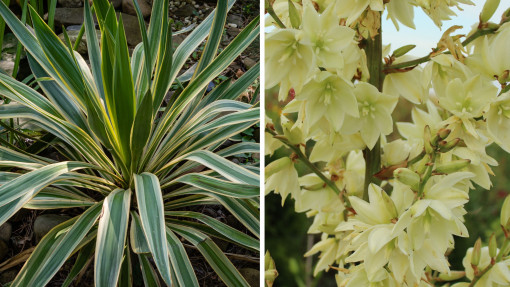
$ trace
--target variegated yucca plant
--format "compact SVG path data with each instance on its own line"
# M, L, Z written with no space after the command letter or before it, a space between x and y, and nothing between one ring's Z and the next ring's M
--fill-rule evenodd
M39 243L10 286L45 286L72 255L78 254L64 286L69 286L74 278L93 260L95 286L132 286L133 267L142 271L144 286L158 286L160 281L170 286L199 286L198 281L181 240L187 241L197 249L227 286L249 286L246 281L210 237L216 237L257 252L259 248L259 167L249 165L239 166L226 158L240 154L259 152L259 143L239 143L225 147L225 141L260 121L258 106L235 100L259 77L259 64L253 67L233 83L225 81L206 94L207 85L230 65L259 35L259 19L252 20L222 52L218 51L228 11L236 1L219 0L216 9L173 51L167 0L154 0L149 30L141 29L142 41L134 50L130 58L121 16L117 19L113 6L106 0L94 0L92 6L84 0L84 27L88 43L90 67L79 54L73 51L69 40L62 42L31 7L32 28L22 24L1 0L0 14L26 49L30 65L42 93L4 74L0 74L0 94L12 101L8 104L0 104L0 119L22 118L28 119L55 137L51 145L70 161L60 162L41 156L28 154L10 147L0 147L0 226L22 208L83 210L81 214L53 228ZM206 215L193 211L193 206L221 205L232 213L252 234L247 234ZM194 72L179 74L189 56L207 38L205 48ZM96 37L93 12L97 18L101 34L100 42ZM183 89L166 98L173 83ZM135 0L140 27L146 26Z

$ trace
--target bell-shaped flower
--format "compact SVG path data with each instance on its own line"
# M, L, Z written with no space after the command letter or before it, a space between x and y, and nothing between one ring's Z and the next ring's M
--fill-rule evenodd
M374 86L364 82L360 82L355 87L354 92L358 102L359 118L348 115L345 118L341 129L342 133L349 135L360 131L361 136L369 149L372 149L380 136L390 134L393 130L393 121L391 115L395 107L399 97L392 96L379 92Z
M487 120L487 128L491 136L496 143L506 151L510 153L510 91L501 95L495 100L491 103L489 111L484 115Z
M387 18L391 19L397 30L399 30L398 22L399 22L410 28L415 29L414 20L414 6L412 6L411 1L407 0L393 0L386 4L386 8L388 13Z
M496 98L498 91L497 87L485 78L483 78L479 75L475 75L464 81L459 78L452 79L447 85L445 91L446 93L438 97L440 106L441 106L464 121L468 119L476 118L481 116L483 111L487 109L491 102Z
M430 79L425 74L422 67L418 66L413 69L413 70L401 73L391 73L385 76L383 88L383 92L391 95L400 96L415 104L419 104L428 98L430 86ZM395 63L406 60L411 58L405 56L398 59Z
M510 71L510 57L508 57L508 47L510 47L510 23L504 23L498 30L495 35L490 38L486 36L483 41L481 54L482 56L484 66L488 69L491 77L495 76L499 77L506 71Z
M422 8L425 13L429 16L438 27L442 27L442 21L449 20L451 16L456 16L455 12L452 9L452 7L456 7L461 10L460 4L465 4L474 5L474 3L469 0L414 0L414 4Z
M302 23L302 30L304 33L303 43L309 46L313 49L317 65L324 68L341 69L344 65L344 51L351 47L357 48L357 44L354 39L355 35L355 31L348 27L339 25L340 19L334 12L333 6L329 6L321 15L316 11L310 0L303 1L304 8Z
M285 26L286 27L292 27L292 24L289 15L289 1L287 0L275 0L273 4L273 8L276 15L282 22ZM266 16L265 25L266 27L273 26L277 27L277 24L275 20L269 15ZM300 16L302 13L302 6L300 5L294 5Z
M397 122L396 125L400 134L406 139L408 140L409 144L415 148L413 154L421 152L423 150L424 138L424 132L425 126L429 126L432 134L436 134L438 130L442 127L443 120L437 108L433 102L429 100L430 101L426 101L427 112L418 108L414 107L411 113L412 123L404 122Z
M347 25L349 25L356 21L367 7L374 11L383 11L384 7L383 0L337 0L335 9L337 14L340 18L347 18Z
M322 71L318 74L304 86L301 92L297 94L296 99L306 101L305 118L305 124L312 127L322 116L326 118L335 131L339 131L343 123L345 115L349 115L353 117L358 117L358 106L354 92L354 88L351 83L336 75L326 71Z
M266 180L265 187L265 191L266 195L273 191L277 194L280 194L282 198L282 206L284 203L286 198L290 193L298 201L300 193L300 188L298 178L298 174L291 160L287 157L283 157L268 164L265 169Z
M352 151L358 150L362 150L365 146L365 144L359 133L354 134L350 135L344 135L340 133L334 131L327 134L322 132L314 137L313 138L316 142L309 157L310 161L315 162L321 161L328 162L334 161L339 158Z
M476 283L473 287L484 287L486 286L497 287L510 286L510 259L505 259L494 264ZM473 248L469 248L462 262L466 273L466 277L472 280L474 277L474 272L473 268L471 264L471 260L473 253ZM489 254L489 247L486 246L481 248L481 252L480 261L477 267L479 270L483 270L491 264L491 258Z
M305 83L308 77L313 71L315 58L311 47L302 43L303 32L295 29L278 29L266 35L265 44L266 55L265 58L266 71L265 76L265 87L270 88L280 83L280 89L279 100L286 100L288 92L292 87L297 93L301 90L303 83Z

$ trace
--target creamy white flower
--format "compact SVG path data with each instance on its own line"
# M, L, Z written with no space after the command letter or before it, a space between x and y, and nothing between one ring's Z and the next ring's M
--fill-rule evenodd
M265 44L266 55L265 60L266 69L265 70L265 82L266 88L270 88L280 83L280 89L279 100L286 100L288 92L292 87L297 93L307 79L308 75L313 72L314 62L315 58L311 47L303 44L302 39L303 35L301 31L294 29L278 29L266 35Z
M384 7L383 0L337 0L335 9L337 14L341 18L347 18L347 25L349 25L356 21L367 7L370 7L371 10L378 11L383 11Z
M487 120L487 128L491 136L498 145L502 147L505 151L510 152L510 91L501 95L495 100L491 104L489 111L486 113L485 117Z
M475 287L483 287L487 286L496 287L502 287L510 285L510 258L502 261L498 262L486 273L476 282ZM471 265L471 259L473 251L473 248L469 248L462 262L466 272L466 277L472 280L474 277L474 271ZM484 269L491 264L491 259L489 253L489 248L486 246L481 248L481 253L480 262L478 266L479 271Z
M273 191L277 194L280 194L282 198L282 206L284 203L287 195L291 194L295 199L299 199L300 192L300 188L298 179L298 175L293 163L288 157L283 157L269 164L266 168L266 176L265 191L266 195Z
M351 83L336 75L326 71L322 71L317 75L304 86L301 92L297 94L296 99L301 100L305 100L306 111L305 123L308 127L314 125L320 118L325 117L336 132L339 130L343 123L345 115L349 115L355 117L359 117L358 106L354 92L354 88Z
M359 131L368 148L372 149L380 136L390 134L393 130L393 123L391 115L395 107L398 100L398 97L387 95L379 92L374 86L360 81L356 86L354 91L358 102L359 118L348 116L344 119L344 123L341 129L342 132L348 135Z
M321 14L319 14L309 0L303 1L304 6L303 17L302 21L303 25L302 29L304 33L303 43L309 46L313 49L317 64L322 68L342 69L344 65L344 51L352 47L357 48L357 44L354 40L355 35L355 31L348 27L339 25L340 18L334 13L332 5Z

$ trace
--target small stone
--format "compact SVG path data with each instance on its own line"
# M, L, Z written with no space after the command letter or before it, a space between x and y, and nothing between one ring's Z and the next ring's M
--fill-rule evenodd
M185 17L192 16L196 11L194 7L190 5L186 5L182 7L181 7L174 12L174 15L178 17Z
M242 26L244 22L242 16L234 14L229 14L227 18L227 23L231 23L236 25L236 27L240 27Z
M18 272L16 269L12 268L0 273L0 284L6 284L12 282L15 278Z
M8 254L8 250L9 250L7 245L4 241L0 239L0 260L1 260Z
M252 59L248 57L247 57L243 59L242 62L246 69L250 69L258 63Z
M84 6L83 5L83 1L81 0L58 0L58 4L62 7L75 8Z
M125 13L136 16L136 11L133 2L133 0L122 0L122 11ZM149 16L151 14L152 8L151 4L148 2L144 0L138 0L138 5L139 3L140 10L144 18Z
M250 268L243 268L239 270L240 274L244 277L251 287L259 286L260 282L259 281L260 272L258 269Z
M4 224L0 225L0 240L2 240L7 243L9 240L12 234L12 226L10 222L5 222Z
M37 217L34 223L34 232L36 239L37 242L52 229L56 226L70 219L70 217L69 216L65 216L54 214L45 214Z
M63 7L65 8L56 8L55 11L54 22L55 20L55 27L67 26L74 25L79 25L83 23L83 8L67 8Z
M235 28L239 27L238 26L237 24L231 23L226 24L230 27Z

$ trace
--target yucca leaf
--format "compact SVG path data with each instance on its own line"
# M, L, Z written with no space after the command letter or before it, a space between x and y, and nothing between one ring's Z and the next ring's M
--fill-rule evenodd
M197 212L187 211L169 211L165 212L165 216L179 217L183 217L195 219L207 225L217 232L221 234L226 238L240 245L248 248L252 250L259 251L259 241L217 220L211 217Z
M85 207L94 205L96 202L92 199L83 197L73 193L59 189L53 188L46 188L34 196L29 202L24 205L24 208L31 209L38 209L42 210L47 209L56 209L78 207Z
M100 214L102 203L98 203L90 208L81 215L65 222L52 229L40 242L11 285L12 286L45 286L57 272L71 254L75 248L87 234L96 221Z
M186 184L214 193L226 196L238 198L248 198L260 195L259 185L250 185L239 183L234 183L227 181L204 175L195 173L189 173L191 174L186 174L178 178L173 181L175 183L182 183Z
M178 233L195 246L197 247L200 252L226 285L230 287L239 287L243 286L247 287L251 286L247 282L241 275L236 268L224 254L222 250L207 236L191 228L173 224L169 224L169 229L171 229Z
M123 256L129 217L129 211L131 192L130 190L117 189L108 196L104 202L101 216L99 221L96 245L96 252L94 266L94 278L95 286L101 287L105 286L116 286L119 279L120 270Z
M238 79L224 92L217 99L222 99L233 100L237 99L260 75L260 62L256 62L258 63L255 65L245 73ZM206 103L214 99L205 98L207 99L204 102Z
M95 86L96 87L100 97L104 101L106 100L104 90L103 84L103 80L101 76L101 60L100 49L97 37L95 26L93 22L92 13L90 9L90 5L87 0L84 4L84 21L85 31L87 38L87 47L91 68L92 74L94 78ZM96 11L96 15L98 14Z
M72 268L69 272L66 279L62 285L62 287L67 287L71 284L78 274L84 271L89 265L94 257L95 246L95 242L91 241L84 246L80 251Z
M32 21L37 39L46 56L58 75L72 90L78 102L84 107L88 100L86 98L86 90L81 72L69 51L54 32L50 29L33 8L29 6Z
M144 254L140 254L138 255L139 259L144 283L144 286L157 287L155 286L160 287L159 279L156 272L155 271L149 261L148 256L149 255Z
M18 177L1 186L0 187L0 207L11 202L15 199L19 198L27 194L33 196L38 193L41 189L55 181L59 176L72 171L85 168L94 168L94 166L90 164L77 162L60 162L45 166L33 171L29 172Z
M255 235L259 238L259 218L260 216L256 210L250 205L243 201L244 199L237 198L233 198L208 191L195 188L187 188L182 190L173 192L165 196L165 199L169 199L177 196L190 195L203 195L215 199L216 202L222 205L234 216L249 230Z
M137 254L145 253L149 253L151 252L145 235L139 215L135 212L131 212L131 216L130 237L130 241L132 250Z
M52 104L56 106L61 114L69 121L75 124L79 127L84 130L88 130L85 117L81 111L77 103L70 98L55 82L56 81L42 80L38 82L45 94L50 100ZM28 62L29 60L30 67L36 79L48 78L50 76L48 74L33 57L29 54L27 54Z
M162 195L158 178L154 175L150 173L143 173L139 175L134 175L135 190L141 222L146 239L157 267L162 277L168 285L172 285L170 270L170 264L168 256L169 252L166 240L164 221L164 211Z
M182 160L189 160L197 162L217 172L226 178L236 183L244 183L250 185L259 186L259 176L214 153L209 151L201 150L197 150L186 155L179 159Z
M149 138L151 132L153 119L152 112L153 103L152 100L152 96L148 90L147 92L143 97L142 101L136 112L136 114L133 125L130 138L131 146L132 169L136 169L138 166L138 162L142 155L143 150ZM134 172L138 172L138 170L133 170Z
M185 250L184 247L179 239L170 229L166 228L166 236L172 264L172 268L178 281L180 286L199 286L198 281L195 274Z
M122 264L118 283L118 286L133 286L133 278L132 273L133 275L132 265L131 254L129 248L129 244L126 244L125 247L124 252L124 256L122 260Z
M207 68L190 83L179 96L173 104L170 109L167 109L160 122L155 130L154 135L150 144L153 145L157 142L159 143L164 135L171 127L176 118L177 118L191 100L200 93L200 91L204 88L240 54L252 41L258 37L258 16L223 50L221 54L216 57Z

